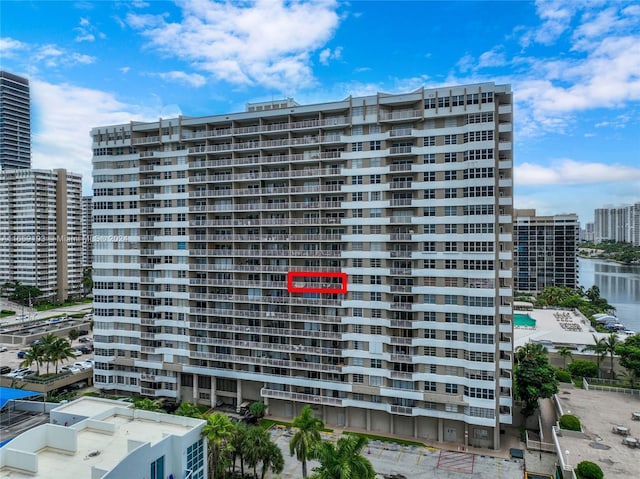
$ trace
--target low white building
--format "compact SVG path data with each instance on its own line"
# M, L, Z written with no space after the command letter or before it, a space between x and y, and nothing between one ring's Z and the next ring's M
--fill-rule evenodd
M63 477L101 479L139 478L160 479L202 479L207 478L206 439L202 437L203 420L133 409L130 404L111 400L84 397L51 410L51 423L34 428L20 435L0 449L0 477L40 479L58 479Z

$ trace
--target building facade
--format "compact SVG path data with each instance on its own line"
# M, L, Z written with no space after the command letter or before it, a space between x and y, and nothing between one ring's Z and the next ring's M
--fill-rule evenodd
M89 268L92 266L93 248L92 218L93 210L92 204L93 196L82 196L81 210L82 246L82 264L83 268Z
M94 234L111 240L94 245L94 283L95 383L100 389L175 398L211 405L262 399L274 415L292 418L308 403L326 423L484 447L499 447L501 425L512 421L512 94L509 86L487 83L391 95L382 94L314 105L299 105L291 100L247 105L245 112L197 118L183 118L93 128Z
M0 170L31 168L31 142L30 119L30 89L28 79L0 70Z
M594 242L597 244L605 241L622 242L632 243L635 246L640 246L640 202L632 205L600 208L594 210Z
M17 169L0 171L0 230L2 237L0 244L0 284L17 281L24 285L36 286L42 291L42 298L60 301L79 293L82 273L80 233L81 235L81 176L62 169L48 170Z
M531 209L515 210L514 221L514 254L515 276L514 287L515 291L532 292L539 292L549 286L555 286L576 288L578 284L578 264L577 251L580 232L578 217L574 214L565 214L549 216L537 216L535 210Z

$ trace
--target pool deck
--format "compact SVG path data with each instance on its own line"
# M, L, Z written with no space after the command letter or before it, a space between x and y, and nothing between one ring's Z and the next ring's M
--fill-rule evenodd
M585 317L576 312L556 309L535 309L533 311L519 312L515 314L527 314L536 321L536 326L514 326L514 347L517 348L529 342L536 342L541 343L551 350L564 346L574 349L581 350L586 346L595 343L594 338L608 337L608 334L596 332Z

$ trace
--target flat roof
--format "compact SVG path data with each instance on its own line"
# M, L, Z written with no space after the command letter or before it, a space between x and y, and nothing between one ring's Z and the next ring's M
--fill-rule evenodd
M61 412L72 415L86 417L91 417L99 415L111 410L116 406L128 408L132 407L132 403L123 401L119 401L116 403L112 400L84 396L83 397L68 403L61 405L52 410L55 412Z
M606 479L626 479L637 476L640 463L640 449L628 447L622 443L623 436L612 432L613 426L620 425L630 428L631 437L640 438L640 422L631 420L632 412L640 412L640 397L616 392L586 390L575 387L569 384L560 383L558 397L564 413L576 415L580 420L586 437L582 438L565 435L559 437L559 444L566 460L566 451L569 451L568 462L573 468L583 461L590 461L600 465Z
M558 346L574 347L579 350L583 349L586 345L595 344L594 338L608 337L608 334L596 332L587 319L577 312L555 309L535 309L526 313L537 322L535 326L514 326L514 349L530 342L551 343Z
M0 468L0 476L4 477L10 470L12 478L49 479L58 479L62 477L91 477L91 466L108 471L114 468L130 452L129 441L154 444L169 435L182 436L205 421L195 419L127 408L121 401L99 400L92 398L82 398L86 401L73 401L80 404L69 403L57 409L73 414L85 411L87 407L94 406L103 409L92 417L69 427L47 424L29 431L24 434L41 434L55 438L55 431L46 431L49 427L59 431L60 436L72 429L77 436L77 451L72 451L62 448L65 441L50 443L38 450L30 450L16 438L14 448L37 454L38 471L34 474L23 470L6 467ZM112 402L109 410L105 406L105 402Z

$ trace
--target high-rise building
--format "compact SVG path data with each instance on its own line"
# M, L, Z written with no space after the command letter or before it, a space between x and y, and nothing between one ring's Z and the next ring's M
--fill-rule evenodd
M28 79L13 74L5 71L0 71L0 170L5 170L31 167L31 143L30 120L30 91Z
M515 211L514 224L514 261L515 291L538 292L549 286L555 286L576 288L578 283L578 266L577 251L580 227L577 214L565 214L549 216L536 216L535 209L520 209Z
M194 118L182 117L93 128L94 234L109 239L94 250L95 385L101 389L153 396L167 396L210 405L223 402L240 406L247 400L264 400L272 414L288 418L298 415L303 404L310 404L326 423L485 447L499 447L501 425L512 422L512 94L509 86L487 83L380 95L302 106L291 100L249 104L245 112Z
M0 284L17 281L24 285L36 286L47 299L62 301L79 292L82 271L80 235L81 231L81 176L62 169L50 170L16 169L0 171L0 231L2 235L0 242Z
M83 196L81 205L82 227L82 265L84 268L92 266L93 250L92 216L93 212L92 202L93 198L92 196Z
M622 242L626 242L631 243L636 246L640 246L640 202L632 205L600 208L594 210L594 242L597 244L605 241Z

